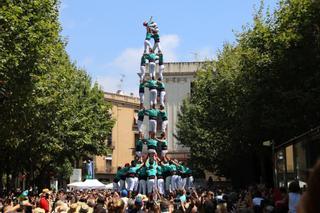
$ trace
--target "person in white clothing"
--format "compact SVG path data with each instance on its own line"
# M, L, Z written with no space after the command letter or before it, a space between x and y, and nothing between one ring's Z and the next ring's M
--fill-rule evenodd
M163 107L164 109L165 103L165 97L166 93L165 89L165 85L161 79L160 81L160 77L157 82L157 92L159 96L160 102L160 107Z
M146 35L144 43L144 53L148 53L149 48L150 49L154 49L158 47L159 45L158 43L156 46L156 38L159 44L160 40L159 35L159 30L157 24L153 21L152 20L152 16L148 22L147 21L143 22L143 26L146 27ZM151 38L155 39L155 44L153 48L150 42ZM154 36L155 35L157 36ZM161 50L161 47L160 48Z
M147 168L148 167L144 166L138 171L139 185L139 194L141 194L146 195L147 179L147 171L146 173Z

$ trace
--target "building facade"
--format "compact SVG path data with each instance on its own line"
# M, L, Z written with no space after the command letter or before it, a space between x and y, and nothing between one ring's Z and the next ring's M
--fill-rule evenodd
M204 62L175 62L171 63L165 63L164 81L166 85L166 108L168 115L168 149L169 151L168 155L181 160L185 160L189 158L189 148L185 147L179 143L176 137L177 131L176 124L178 120L178 115L182 104L184 99L188 98L191 94L191 89L192 83L195 78L196 71L200 69Z
M101 179L111 180L116 172L118 166L122 166L126 163L130 163L134 158L134 152L135 142L138 137L138 133L136 124L137 114L139 107L139 98L115 93L111 93L105 92L105 101L112 103L112 115L116 122L113 128L112 133L108 138L106 144L112 148L112 154L105 156L95 156L95 177ZM204 62L174 62L170 63L165 63L164 82L166 86L166 108L168 115L168 127L167 131L169 156L180 160L187 160L189 157L189 148L180 144L176 137L176 124L178 120L178 116L183 100L189 97L191 93L192 82L195 78L196 71L200 69ZM146 108L149 108L149 97L148 88L145 91L145 100L144 104ZM144 126L145 137L148 137L148 119L145 115ZM144 147L144 151L146 152L146 147Z
M111 134L106 141L106 145L110 147L112 151L108 156L95 156L95 177L100 179L111 180L117 170L117 166L124 166L124 164L129 163L134 159L134 153L135 141L138 136L137 128L136 123L136 114L139 108L139 98L131 96L128 96L117 93L111 93L105 92L105 101L112 104L112 117L116 120Z
M275 186L288 186L288 182L289 183L294 180L298 180L302 188L306 183L312 168L316 162L320 157L320 125L319 127L314 128L276 147L275 146L274 159L274 168Z

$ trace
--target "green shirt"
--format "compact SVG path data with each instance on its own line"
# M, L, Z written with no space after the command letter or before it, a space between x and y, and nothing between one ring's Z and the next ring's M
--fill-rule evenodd
M150 60L149 61L149 62L153 62L159 59L158 55L155 54L155 53L151 53L146 55L146 59Z
M141 176L147 176L147 172L146 174L147 169L144 165L139 171L138 169L138 175Z
M149 117L149 119L157 120L158 114L159 114L159 110L155 109L148 109L150 110L145 110L145 115L146 113Z
M164 91L165 89L165 85L162 81L158 81L157 84L158 85L157 89L161 91Z
M143 147L143 141L140 139L139 138L136 142L136 151L142 151Z
M164 164L162 166L162 171L165 172L169 172L170 170L170 164L168 163Z
M169 170L170 172L177 171L176 165L172 164L171 163Z
M139 169L139 166L131 167L133 166L129 167L128 173L132 174L136 174L138 169Z
M150 176L156 176L157 174L157 166L153 166L152 168L148 167L147 170L147 174L148 178Z
M120 171L122 170L118 170L115 177L116 179L120 179L122 175Z
M152 34L148 32L146 34L146 40L150 40L152 38Z
M186 202L186 195L184 195L186 194L182 195L179 197L180 199L183 203Z
M153 79L149 80L145 83L145 87L149 88L150 90L153 89L157 89L157 80L151 80Z
M161 117L162 121L168 120L167 114L165 110L162 110L158 112L158 115Z
M144 93L144 89L145 85L144 83L140 83L139 86L139 93Z
M147 145L148 149L151 148L156 148L157 146L157 140L155 140L151 138L149 139L147 139Z
M116 176L120 178L122 176L126 175L127 171L128 173L129 167L125 167L119 170L118 171L116 175Z
M168 141L167 140L163 140L162 142L161 140L161 146L162 150L167 150L168 146Z
M142 109L138 111L138 120L143 121L144 119L145 111L146 110Z
M163 175L163 171L161 166L157 166L157 174L158 176L162 176Z
M140 64L141 66L145 66L146 62L146 55L143 55L141 58L141 63Z
M181 165L179 166L178 167L179 172L182 172L180 173L185 174L185 167Z
M159 54L159 65L162 65L163 63L163 54Z
M185 174L192 174L192 170L190 168L186 167L185 168Z

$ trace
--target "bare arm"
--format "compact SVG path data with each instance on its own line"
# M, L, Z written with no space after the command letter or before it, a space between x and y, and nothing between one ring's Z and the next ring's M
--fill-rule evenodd
M157 140L159 142L164 142L164 140L160 139L156 137L155 136L155 140Z
M171 160L172 163L177 166L179 166L181 165L175 162L176 161Z
M15 206L10 208L5 211L4 212L4 213L15 212L20 208L20 204L19 204L15 205Z

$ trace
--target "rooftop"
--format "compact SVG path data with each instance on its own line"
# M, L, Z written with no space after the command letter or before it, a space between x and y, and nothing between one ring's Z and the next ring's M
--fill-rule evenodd
M164 63L165 67L165 69L164 73L193 73L200 69L201 67L205 62L170 62L168 63Z
M120 103L131 104L139 106L140 100L139 102L139 98L134 96L133 94L130 96L117 93L104 92L104 96L105 100L110 102L113 103Z

